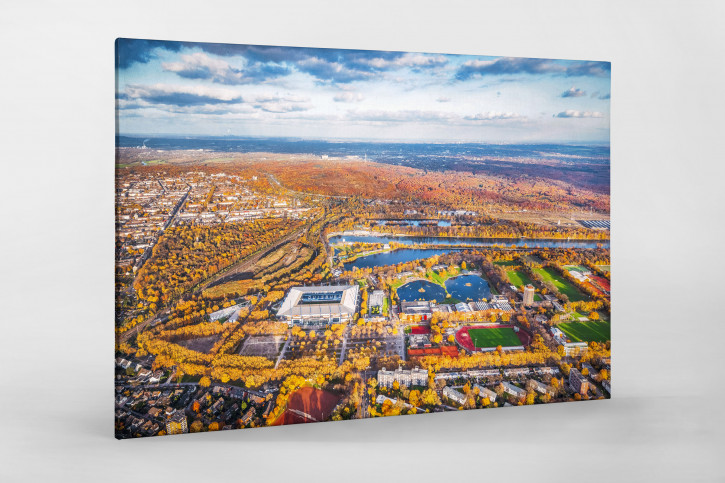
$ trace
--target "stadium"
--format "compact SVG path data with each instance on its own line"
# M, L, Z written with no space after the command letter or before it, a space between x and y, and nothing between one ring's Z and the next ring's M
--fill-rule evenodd
M483 352L494 351L499 345L504 350L522 350L531 343L531 336L525 331L512 325L480 325L478 326L465 326L458 330L455 335L455 339L458 345L471 352Z
M297 325L311 327L340 323L345 323L351 321L356 313L359 300L359 285L339 285L335 286L327 286L291 287L277 313L277 317L281 320L287 321L290 326Z

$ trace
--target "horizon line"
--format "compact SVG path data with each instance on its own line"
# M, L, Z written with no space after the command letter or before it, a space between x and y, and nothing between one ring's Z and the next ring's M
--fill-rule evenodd
M168 138L191 138L201 140L207 139L212 140L222 139L235 140L274 140L301 141L335 142L391 144L395 143L406 144L468 144L491 145L535 145L546 144L592 146L593 145L611 147L610 141L589 141L567 140L505 141L448 140L437 140L401 139L371 138L354 138L332 137L327 138L291 136L269 136L209 134L151 133L116 133L115 138L121 137L157 139Z

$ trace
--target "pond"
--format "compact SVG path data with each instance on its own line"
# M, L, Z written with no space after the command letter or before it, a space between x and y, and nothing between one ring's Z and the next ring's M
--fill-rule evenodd
M462 275L446 280L445 284L447 290L451 297L464 301L470 300L473 301L478 301L482 299L491 300L491 292L487 281L478 275L472 274L467 275Z
M446 297L446 291L440 285L424 280L417 280L407 283L398 288L397 291L398 296L401 301L416 301L418 300L442 302Z

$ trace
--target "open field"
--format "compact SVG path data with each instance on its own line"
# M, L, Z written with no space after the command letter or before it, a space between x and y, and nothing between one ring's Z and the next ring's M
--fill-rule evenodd
M438 273L432 270L429 270L426 274L426 278L433 282L443 286L445 281L448 277L444 278Z
M275 358L279 355L279 351L283 341L283 336L250 336L244 343L238 354L245 356L259 356L271 359Z
M571 302L585 300L588 298L583 294L574 286L569 282L562 278L553 270L549 268L540 268L535 271L540 274L545 281L550 282L556 287L559 292L566 295Z
M523 331L516 332L511 324L503 326L466 326L459 329L455 334L456 341L459 345L470 351L474 351L482 349L493 349L498 346L509 347L527 346L530 342L530 335Z
M200 337L176 342L180 345L188 349L199 352L205 353L209 353L209 352L217 341L220 339L221 335L219 334L209 336L205 337Z
M521 287L523 285L533 284L533 282L529 276L525 273L521 271L515 270L510 270L512 271L507 271L507 275L509 280L511 284L517 287Z
M494 265L505 266L515 266L520 265L520 262L515 260L510 260L508 261L498 261L494 262Z
M557 327L569 337L573 342L605 342L611 340L611 325L609 321L590 321L586 322L574 322L560 323Z
M477 348L485 348L496 347L500 345L504 347L522 345L515 331L511 328L482 328L480 329L469 329L468 332L470 335L474 345Z

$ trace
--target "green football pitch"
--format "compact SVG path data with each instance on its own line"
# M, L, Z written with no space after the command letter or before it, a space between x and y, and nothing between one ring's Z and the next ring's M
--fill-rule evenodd
M605 342L611 340L611 326L609 321L589 321L585 322L573 322L561 323L556 326L567 335L570 340L574 342Z
M503 347L521 346L522 344L515 331L511 328L488 328L484 329L467 329L473 343L476 348L485 348L496 347L500 345Z

